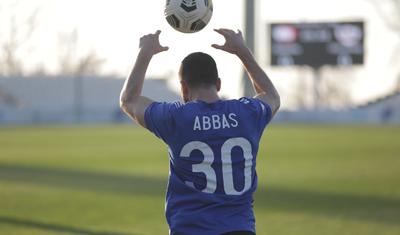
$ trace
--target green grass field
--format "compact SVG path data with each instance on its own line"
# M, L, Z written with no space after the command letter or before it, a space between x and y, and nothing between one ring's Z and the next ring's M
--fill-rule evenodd
M11 235L83 234L96 235L140 235L167 234L168 230L164 217L164 196L168 170L168 161L165 145L151 134L129 125L123 126L61 127L14 127L0 128L0 234ZM258 235L311 235L315 234L332 235L356 234L369 235L400 235L400 127L331 126L274 125L268 128L264 134L258 158L259 187L255 197L255 207Z

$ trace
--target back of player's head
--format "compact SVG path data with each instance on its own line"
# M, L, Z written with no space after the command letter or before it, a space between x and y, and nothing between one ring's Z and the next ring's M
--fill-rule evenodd
M190 88L207 87L207 86L216 85L219 79L218 74L216 63L213 58L209 55L205 53L200 52L196 52L191 54L184 58L181 64L180 71L180 75L181 79L187 83Z

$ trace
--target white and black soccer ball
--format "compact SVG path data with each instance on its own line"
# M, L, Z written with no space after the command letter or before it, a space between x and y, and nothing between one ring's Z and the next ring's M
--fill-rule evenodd
M181 32L186 33L194 33L199 31L206 27L212 16L213 12L213 5L212 0L167 0L165 8L165 16L168 23L175 29Z

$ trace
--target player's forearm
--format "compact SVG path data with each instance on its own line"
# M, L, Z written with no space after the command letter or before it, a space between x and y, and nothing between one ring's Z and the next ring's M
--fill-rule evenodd
M250 51L247 48L242 50L242 51L238 53L238 56L242 62L251 80L255 90L257 94L265 92L272 96L279 98L279 95L272 82L264 71L259 65Z
M239 51L238 50L237 55L242 62L252 82L254 89L257 93L255 97L263 101L269 105L272 111L273 116L277 112L280 106L280 97L277 91L272 82L264 71L259 65L250 51L246 46Z
M138 55L134 66L130 74L126 80L122 89L120 97L120 104L122 108L127 104L134 103L136 98L140 97L142 90L144 82L145 75L148 67L151 60L152 56L146 53L141 50Z

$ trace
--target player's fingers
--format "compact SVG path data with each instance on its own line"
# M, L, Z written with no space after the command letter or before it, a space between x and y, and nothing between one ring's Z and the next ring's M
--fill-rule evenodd
M214 29L214 31L220 34L225 37L227 36L226 32L222 29Z
M143 36L142 38L140 38L139 43L139 47L140 49L143 45L143 38L144 40Z
M219 29L214 29L214 31L221 34L221 30Z
M161 30L157 30L155 33L156 36L159 36L161 32Z
M168 51L169 49L169 47L165 46L161 46L161 51L163 52L164 51Z
M239 35L242 36L243 35L241 30L239 29L237 30Z
M228 35L232 35L235 34L235 31L230 29L224 28L220 29L226 34Z
M216 49L218 49L223 50L224 48L224 46L223 45L213 44L211 46Z

